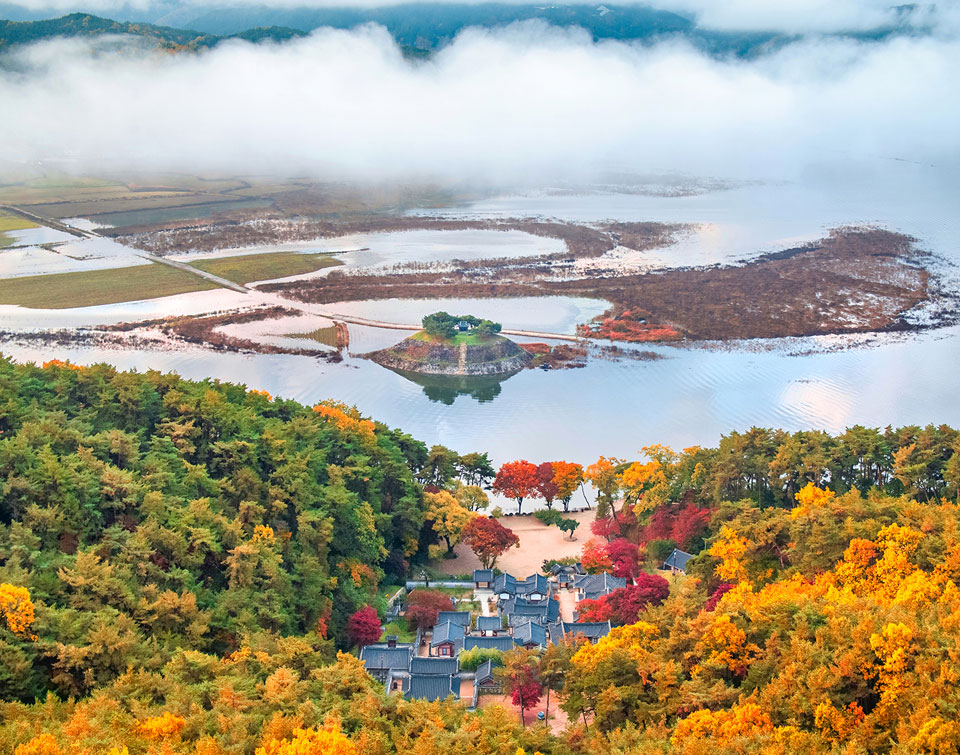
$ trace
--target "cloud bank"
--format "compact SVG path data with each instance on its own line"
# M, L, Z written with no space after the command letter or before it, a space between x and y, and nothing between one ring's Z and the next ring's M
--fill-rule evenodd
M959 158L960 106L955 96L955 76L960 67L960 45L951 37L904 37L869 46L848 41L805 41L751 62L714 60L678 42L643 47L611 42L595 43L584 34L525 23L499 31L468 30L426 64L407 62L385 30L373 26L350 31L319 30L307 38L279 46L230 43L198 55L131 51L127 45L62 41L19 48L0 70L0 98L6 113L0 121L0 158L19 161L68 159L80 169L125 168L308 174L326 178L514 181L581 177L600 167L636 170L675 170L731 176L790 175L808 164L839 158L896 158L935 164Z

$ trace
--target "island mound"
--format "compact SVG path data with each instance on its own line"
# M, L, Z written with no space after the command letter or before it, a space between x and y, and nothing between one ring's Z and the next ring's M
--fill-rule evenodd
M424 329L403 340L395 346L367 354L367 358L391 369L422 374L460 376L478 376L501 375L515 373L529 366L534 357L515 343L499 334L500 324L468 315L452 316L442 311L423 317Z

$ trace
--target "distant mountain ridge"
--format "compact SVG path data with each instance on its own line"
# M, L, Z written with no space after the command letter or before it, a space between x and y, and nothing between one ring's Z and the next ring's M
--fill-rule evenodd
M277 27L249 29L237 34L227 35L214 35L202 32L143 23L117 21L84 13L74 13L59 18L24 22L0 20L0 51L19 45L55 38L88 38L112 35L130 35L152 41L160 48L175 50L197 50L212 47L226 39L244 39L254 42L269 40L282 41L304 36L306 32L294 29Z
M718 31L699 28L693 19L671 12L643 6L587 5L542 6L494 3L469 4L413 3L364 9L327 7L323 8L251 6L210 10L188 5L152 15L150 20L115 20L86 13L73 13L59 18L29 21L0 21L0 51L19 45L56 37L93 37L111 34L127 34L153 41L159 47L175 50L198 50L214 46L227 39L282 42L303 36L320 27L350 29L370 22L386 27L408 57L422 57L442 48L467 27L500 28L517 22L538 20L554 26L583 28L596 40L618 40L650 43L668 37L680 37L709 54L721 56L753 57L767 53L801 37L777 32ZM832 35L869 41L882 39L894 34L915 34L915 30L906 23L867 31L836 33Z

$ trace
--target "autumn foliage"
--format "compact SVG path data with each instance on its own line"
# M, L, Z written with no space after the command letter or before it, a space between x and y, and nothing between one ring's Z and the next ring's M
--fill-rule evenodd
M373 607L367 606L360 609L351 615L347 623L347 634L353 644L359 648L376 642L380 637L382 632L380 620L376 611Z
M609 621L617 625L635 623L640 612L648 606L660 605L669 595L669 583L662 576L640 572L636 578L636 584L629 584L622 588L617 589L598 599L581 601L577 607L579 621Z
M34 621L34 606L30 598L29 592L26 588L3 583L0 587L0 616L5 620L7 628L12 632L19 634L27 634Z
M450 596L442 592L424 589L416 589L408 596L405 617L407 622L411 629L419 628L426 629L436 625L439 612L453 610L454 606Z
M358 751L353 743L335 727L324 727L312 730L295 729L291 739L274 739L256 750L256 755L358 755Z
M540 497L541 493L539 487L540 479L537 466L525 460L504 463L499 470L493 483L493 490L497 493L513 499L517 502L517 514L521 513L523 499L530 497Z
M493 568L498 558L510 548L519 545L519 539L513 531L502 525L495 519L482 516L476 516L464 527L462 539L473 551L480 560L484 568Z
M529 703L535 685L568 715L567 730L528 726L494 704L475 714L458 702L405 700L371 677L355 654L336 651L379 638L380 584L400 584L442 534L435 526L451 500L427 500L424 485L449 493L463 509L478 508L482 496L463 497L454 479L485 485L488 462L426 445L337 405L321 411L214 381L193 382L157 373L118 373L105 366L19 365L0 359L0 398L4 403L0 467L0 752L16 755L201 755L330 753L392 755L551 753L557 755L876 753L883 755L952 755L960 751L960 433L946 426L849 429L841 434L753 429L723 436L717 448L646 447L639 461L607 459L592 471L608 510L587 564L625 575L629 585L592 604L581 604L580 616L620 624L595 644L571 638L540 653L504 653L510 679L504 702ZM477 516L461 532L489 566L518 540L496 521ZM683 575L654 576L661 549L676 543L695 555ZM577 469L551 461L557 500L576 489ZM449 602L429 602L424 621Z

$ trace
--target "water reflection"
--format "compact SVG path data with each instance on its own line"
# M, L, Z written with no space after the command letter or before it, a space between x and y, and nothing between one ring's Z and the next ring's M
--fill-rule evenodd
M431 375L390 368L387 369L422 387L424 393L430 401L451 406L459 396L468 396L481 403L491 403L501 392L501 383L518 373L484 376L463 376Z

